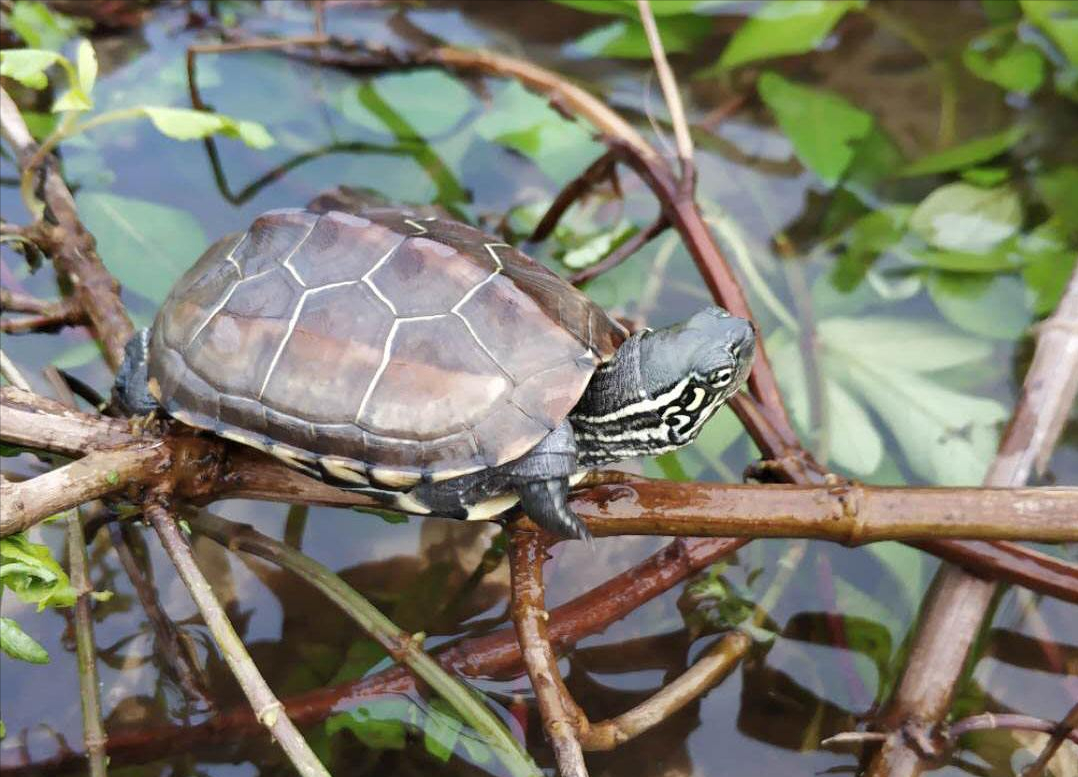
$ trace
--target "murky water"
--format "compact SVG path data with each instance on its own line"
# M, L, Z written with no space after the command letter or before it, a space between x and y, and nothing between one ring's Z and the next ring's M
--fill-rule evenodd
M220 112L264 122L279 142L265 152L217 140L221 169L216 175L202 143L169 141L145 122L112 126L64 148L65 170L89 210L153 203L170 211L129 211L134 219L161 220L173 231L122 244L136 249L103 257L125 282L124 298L139 325L150 322L160 293L209 239L242 226L265 209L300 205L337 183L370 188L391 199L422 202L439 199L473 221L496 226L506 209L547 200L592 158L551 150L542 166L490 139L500 133L475 122L505 95L502 82L452 83L433 72L365 79L299 64L272 53L250 52L200 58L202 98ZM764 623L776 635L757 644L743 666L715 689L655 729L611 753L588 755L591 774L696 775L854 773L856 756L818 748L820 738L855 727L893 687L920 600L938 564L933 558L892 544L856 550L770 540L751 543L721 572L730 587L755 602L768 589L781 563L805 550ZM735 94L730 85L691 75L713 61L739 17L722 15L690 55L673 57L696 129L701 201L710 213L724 213L724 243L741 240L761 282L739 265L765 333L777 330L781 309L800 310L796 288L813 288L817 316L886 316L943 322L925 294L883 301L819 290L837 261L814 229L829 200L814 175L803 170L766 110L752 102L716 126L708 117ZM375 601L404 629L425 632L431 647L508 624L506 563L469 585L495 528L418 518L397 524L352 511L235 501L215 505L213 511L299 545ZM608 20L559 6L529 2L435 4L396 9L345 2L327 8L326 23L333 34L399 45L414 27L459 45L502 49L583 81L646 132L662 103L645 61L593 59L571 43ZM255 659L278 694L285 697L356 676L358 631L327 602L286 572L199 539L197 554ZM998 598L980 657L958 692L960 711L1011 710L1058 720L1076 701L1061 689L1063 673L1078 666L1078 618L1074 607L1007 588ZM872 112L910 158L931 150L939 128L939 74L888 26L859 16L825 52L789 66ZM571 690L594 721L626 711L685 670L716 637L685 626L678 585L602 633L583 640L561 664ZM116 595L96 608L103 706L110 733L207 719L160 670L146 617L103 532L92 545L93 584ZM44 761L82 744L73 638L64 612L37 613L8 595L2 607L51 653L49 667L29 666L0 655L0 713L8 731L0 752L4 764ZM143 103L186 105L184 49L199 38L181 7L165 5L150 13L143 28L94 38L102 64L97 101L104 108ZM667 234L587 289L601 304L654 325L667 325L704 304L703 288L687 253ZM994 132L1021 114L1036 122L1037 155L1043 163L1075 162L1078 121L1054 99L1001 102L986 84L955 67L958 137ZM548 605L567 602L664 545L659 539L625 538L559 546L547 567ZM413 732L404 749L371 750L343 733L326 742L337 774L468 774L499 769L459 748L446 764L432 758ZM231 776L287 773L273 745L253 740L193 748L115 773ZM243 701L153 534L142 529L163 607L187 632L222 709ZM104 392L111 376L82 329L4 339L4 351L30 372L54 362ZM695 449L644 467L649 474L719 479L740 473L755 455L727 414ZM934 50L944 52L986 24L977 4L887 3L891 17L916 28ZM1030 340L1002 338L965 378L965 389L1011 407L1031 351ZM941 774L1006 774L1030 757L1010 735L993 733L977 736ZM505 716L522 721L531 753L552 769L526 677L476 680ZM219 3L248 33L307 34L313 21L306 6L273 2L261 6ZM615 201L595 205L595 218L648 223L656 209L643 184L625 172L623 214ZM891 430L875 416L886 461L869 478L882 482L924 482ZM427 144L396 139L356 89L365 83L410 121L421 122ZM46 298L56 293L49 269L28 275L21 258L4 247L3 284ZM1072 421L1050 465L1049 482L1078 484L1078 426ZM5 219L23 223L12 161L0 159ZM888 197L913 202L928 191L918 178L891 185ZM43 467L25 454L4 469L29 476ZM62 553L62 529L46 525L36 537ZM789 236L794 260L783 263L772 247L779 234ZM772 305L759 296L764 285L778 298ZM550 245L534 252L552 262Z

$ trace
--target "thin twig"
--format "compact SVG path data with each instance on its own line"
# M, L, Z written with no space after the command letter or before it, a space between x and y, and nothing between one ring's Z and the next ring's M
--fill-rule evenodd
M648 0L637 0L638 10L656 68L661 86L670 114L675 134L675 139L683 175L691 175L689 171L693 163L694 149L678 86L668 62L652 11Z
M107 774L106 753L107 737L103 726L100 699L100 684L97 670L92 608L93 604L93 591L88 572L88 560L80 515L76 508L67 513L67 535L71 583L77 594L74 610L76 644L84 738L92 777L103 777Z
M55 301L40 300L34 297L5 289L0 289L0 311L30 314L28 315L0 320L0 331L10 334L55 330L60 327L81 325L87 322L86 315L71 298Z
M1078 744L1078 704L1075 704L1061 722L1054 726L1051 732L1051 738L1035 761L1028 766L1022 773L1022 777L1040 777L1051 760L1062 745L1065 740L1069 739Z
M575 273L569 277L569 281L575 286L579 286L618 266L632 256L645 245L661 233L669 226L669 222L664 215L660 215L654 222L644 229L637 232L600 261Z
M539 771L528 755L496 716L480 702L462 682L453 678L433 659L423 651L421 643L398 627L369 601L325 566L290 547L260 533L248 525L237 524L203 511L199 516L190 520L192 528L230 549L249 552L287 569L315 587L337 605L369 635L379 642L395 660L406 665L429 686L454 707L464 721L480 734L512 775L538 775Z
M616 155L611 151L607 151L595 160L578 176L569 182L557 195L529 237L529 241L536 242L543 240L551 234L563 215L573 204L601 182L612 176L616 163Z
M258 721L270 730L298 772L305 777L330 777L329 773L305 741L258 670L194 559L190 546L176 522L162 504L165 494L154 493L145 504L145 516L152 525L194 600L228 665L247 698Z
M12 385L19 389L26 391L32 391L32 388L15 363L0 349L0 375Z

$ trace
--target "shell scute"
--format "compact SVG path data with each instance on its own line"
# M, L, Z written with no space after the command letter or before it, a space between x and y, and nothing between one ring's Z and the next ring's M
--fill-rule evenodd
M496 267L486 267L448 245L420 236L408 239L389 259L372 273L370 279L393 304L398 314L405 317L447 314L470 291L489 277Z
M346 281L357 281L399 247L404 240L403 235L360 216L335 212L321 215L310 233L287 262L310 288Z

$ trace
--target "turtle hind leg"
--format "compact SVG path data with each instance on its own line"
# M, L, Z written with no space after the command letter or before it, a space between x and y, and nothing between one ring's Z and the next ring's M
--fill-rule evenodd
M581 519L568 507L567 500L569 485L567 477L525 481L517 484L516 488L524 512L536 523L547 531L563 537L590 540L592 536Z
M148 356L150 336L150 329L139 330L125 345L124 360L117 375L112 392L112 405L127 415L146 415L159 408L158 404L150 393L148 386Z

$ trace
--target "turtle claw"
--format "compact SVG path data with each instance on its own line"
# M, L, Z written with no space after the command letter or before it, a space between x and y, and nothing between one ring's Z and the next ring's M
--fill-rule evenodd
M544 529L561 537L591 541L592 537L585 524L568 506L566 500L569 486L567 478L555 478L551 479L527 481L517 486L523 510L534 522Z

